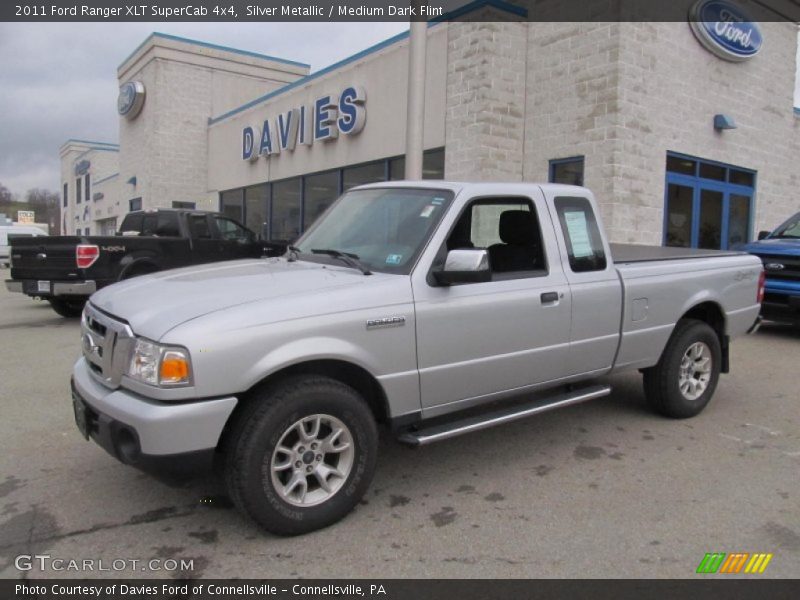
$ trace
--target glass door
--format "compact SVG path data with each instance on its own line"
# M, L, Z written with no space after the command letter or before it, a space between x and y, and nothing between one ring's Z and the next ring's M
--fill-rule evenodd
M692 187L675 183L667 183L667 198L665 220L665 235L664 246L692 247L693 202L694 192Z
M728 215L726 248L734 248L749 241L749 235L752 219L751 211L752 203L752 193L737 192L728 194Z
M698 217L696 221L697 230L695 247L707 249L722 249L722 243L723 221L725 194L720 190L701 187L699 193Z
M756 173L742 168L668 152L666 168L666 178L663 244L667 246L690 247L710 249L730 249L750 241Z

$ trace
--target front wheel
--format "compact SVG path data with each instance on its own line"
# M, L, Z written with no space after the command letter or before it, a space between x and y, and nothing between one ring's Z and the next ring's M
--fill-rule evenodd
M280 535L297 535L325 527L341 519L354 508L367 490L375 468L378 439L375 421L363 398L353 389L337 381L318 376L306 376L291 379L251 399L252 405L242 412L232 430L226 453L225 477L229 493L238 508L267 530Z
M48 302L56 313L65 318L76 318L81 316L86 300L87 299L75 299L53 298L48 298Z
M657 412L672 418L688 418L699 414L709 402L714 393L719 378L722 353L719 338L713 329L704 322L689 319L678 322L658 364L644 372L644 385L646 397L649 403Z

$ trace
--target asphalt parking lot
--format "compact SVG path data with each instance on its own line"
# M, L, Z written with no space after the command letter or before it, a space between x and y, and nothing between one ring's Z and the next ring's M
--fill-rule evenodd
M766 552L775 554L763 577L800 577L800 396L796 379L800 353L800 331L772 325L732 345L732 374L723 377L713 403L696 419L673 422L650 413L645 407L638 373L611 378L615 392L608 398L416 450L409 449L384 436L376 476L364 502L342 523L302 537L286 539L262 533L231 508L212 480L168 485L119 464L93 443L85 442L75 428L69 394L69 370L79 354L79 324L57 316L48 305L1 289L0 302L0 577L83 577L95 575L125 577L488 577L620 577L691 578L706 552ZM17 555L38 555L69 559L119 560L191 559L190 572L144 572L130 568L102 573L45 570L21 571L14 566Z

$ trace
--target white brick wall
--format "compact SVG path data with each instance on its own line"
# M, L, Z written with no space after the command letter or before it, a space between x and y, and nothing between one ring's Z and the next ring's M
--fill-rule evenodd
M719 59L700 46L686 23L586 23L530 24L528 54L528 92L525 151L525 179L546 180L549 159L575 155L585 155L585 184L597 194L607 228L613 241L661 244L667 150L733 164L758 171L755 230L772 227L797 209L797 166L800 162L800 119L793 116L792 103L794 53L796 49L796 29L789 23L761 23L766 41L762 53L747 63L731 63ZM732 115L740 128L720 133L712 128L713 115L719 113Z
M524 123L525 61L526 24L509 22L477 22L473 23L450 23L448 27L445 135L445 178L457 180L521 180L523 171L522 154Z
M217 49L210 49L187 42L161 39L157 36L149 40L148 45L119 69L120 83L133 80L143 81L146 89L146 100L140 115L132 120L120 119L120 178L124 202L141 195L144 208L171 207L173 201L195 202L198 209L215 210L219 207L216 191L210 191L208 176L208 119L247 101L276 89L306 73L308 68L287 65ZM136 187L126 183L132 177L136 177Z

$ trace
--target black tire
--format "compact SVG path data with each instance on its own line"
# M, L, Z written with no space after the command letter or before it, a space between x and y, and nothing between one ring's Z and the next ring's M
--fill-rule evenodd
M81 316L86 300L87 299L75 299L53 298L48 298L48 301L55 312L61 316L67 318L76 318Z
M656 411L665 416L673 418L690 418L700 413L712 398L718 382L722 356L720 341L714 330L707 324L701 321L689 319L679 321L657 365L644 371L644 388L647 401ZM711 363L705 390L695 399L688 398L681 389L680 384L682 362L687 352L697 343L704 344L710 354ZM692 390L687 390L687 394L692 394Z
M258 392L238 417L227 437L225 448L224 478L230 496L237 508L265 529L275 534L290 536L302 534L328 526L343 518L357 505L371 482L377 458L378 436L375 420L365 401L355 390L335 380L320 376L297 376ZM353 442L354 453L349 471L337 491L321 503L311 506L297 506L285 500L274 485L271 467L275 448L292 425L306 417L319 414L330 415L345 425ZM309 485L315 484L309 474Z

